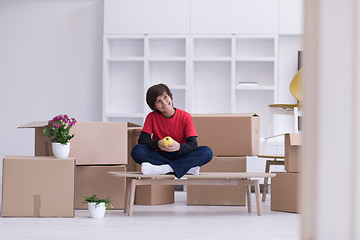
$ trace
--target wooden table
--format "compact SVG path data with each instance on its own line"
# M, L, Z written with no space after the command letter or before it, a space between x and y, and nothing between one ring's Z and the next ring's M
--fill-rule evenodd
M248 212L251 212L251 186L253 185L255 189L255 193L257 213L260 217L261 213L261 205L259 181L258 178L273 177L277 174L271 173L261 173L239 172L205 172L198 175L186 175L182 178L178 179L173 175L144 175L139 172L107 172L110 174L117 177L124 177L129 179L131 181L126 181L126 186L125 207L124 212L131 216L132 214L134 203L136 186L143 185L245 185L247 188L246 192L247 198Z

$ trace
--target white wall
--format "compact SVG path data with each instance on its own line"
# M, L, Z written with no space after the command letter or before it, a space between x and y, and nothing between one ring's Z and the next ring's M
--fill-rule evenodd
M34 129L16 129L20 125L35 120L47 120L58 114L65 113L81 121L101 121L102 101L102 46L103 24L103 0L0 0L0 7L0 134L0 160L5 155L33 155L34 141ZM2 175L2 159L0 170Z
M308 240L314 239L319 240L338 239L351 240L360 239L360 148L360 99L359 95L360 87L360 72L359 68L360 60L360 6L359 1L347 0L305 0L304 70L303 74L304 98L304 129L302 167L300 199L302 231L301 239Z

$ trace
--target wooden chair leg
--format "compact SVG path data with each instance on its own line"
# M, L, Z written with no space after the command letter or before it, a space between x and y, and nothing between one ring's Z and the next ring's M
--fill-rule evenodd
M248 211L250 214L251 210L251 185L247 185L246 188L247 201Z
M266 198L267 191L268 185L268 178L266 177L264 178L263 191L262 202L265 202ZM266 163L265 173L269 173L270 169L270 160L267 160Z

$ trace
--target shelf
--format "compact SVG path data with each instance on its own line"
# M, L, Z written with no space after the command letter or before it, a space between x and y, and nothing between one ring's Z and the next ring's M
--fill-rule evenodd
M129 62L132 61L143 61L146 59L143 57L110 57L106 59L105 60L109 62L114 62L129 61Z
M182 62L180 61L184 62L188 59L184 57L149 57L148 60L150 62L177 62L177 61Z
M108 102L107 107L105 108L107 112L119 112L128 114L139 113L143 113L143 101L145 101L142 90L144 85L144 64L141 62L115 62L108 64L108 84L106 89Z
M150 58L155 57L185 57L186 55L186 39L184 38L177 38L171 39L173 38L149 38L149 56Z
M154 62L149 62L149 80L151 84L152 85L156 83L166 83L169 85L185 85L186 75L186 63L185 61L177 62L169 61L171 62L156 61Z
M104 63L105 68L104 81L105 90L104 97L106 103L104 117L105 121L130 121L141 124L147 114L148 107L145 100L145 91L144 86L148 87L160 83L166 83L173 94L175 107L182 109L191 113L238 113L255 112L262 117L261 121L271 125L273 121L272 116L269 112L268 105L276 101L276 96L278 56L277 51L278 37L270 35L200 35L194 36L188 35L184 36L166 35L147 35L142 37L127 37L123 39L118 36L112 40L111 47L108 47L109 53L104 52ZM238 82L247 82L248 84L238 84Z
M208 39L204 38L195 38L194 41L194 53L193 53L195 58L200 57L200 58L207 57L231 57L231 43L232 39L230 38L212 38Z
M252 90L256 91L271 90L271 91L274 90L274 86L263 86L257 85L251 86L253 85L249 85L243 84L245 85L237 85L235 88L235 90Z
M274 62L236 62L235 79L235 83L242 82L256 82L260 85L274 85Z
M242 62L274 62L276 59L273 57L237 57L236 56L235 61Z
M231 62L196 62L194 65L194 113L227 113L231 112L231 98L230 94L231 82Z
M194 57L193 60L195 62L223 62L230 61L233 59L230 57Z
M107 48L108 56L111 57L144 57L144 39L142 38L106 38L105 41L107 41L108 49Z
M275 56L274 43L274 38L237 38L236 41L236 57L273 57Z

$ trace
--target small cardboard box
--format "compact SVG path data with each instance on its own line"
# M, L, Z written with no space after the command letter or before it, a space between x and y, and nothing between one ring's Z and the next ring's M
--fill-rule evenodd
M288 172L300 172L300 151L302 139L302 135L300 134L291 134L287 133L289 134L285 134L285 163L284 161L285 166L285 170Z
M5 156L3 160L2 203L2 217L74 217L74 184L75 162L75 158L61 159L57 159L53 157L45 157Z
M148 186L137 186L135 196L135 204L138 205L155 205L166 204L170 204L174 203L174 186L162 185L150 185Z
M149 186L137 186L135 196L135 203L133 204L140 205L148 205L169 204L174 203L174 186L159 185ZM141 127L130 127L128 131L128 158L127 171L136 171L140 172L142 167L134 161L131 156L131 151L134 146L138 144L138 140L142 129Z
M214 156L247 156L258 155L259 151L260 133L260 121L258 115L249 113L250 114L192 114L198 137L197 139L199 146L208 146L212 149Z
M133 127L138 125L126 122L77 122L75 126L71 128L71 134L75 134L75 136L70 142L71 145L70 150L70 157L76 158L76 165L93 165L116 164L127 164L128 159L127 150L128 127ZM53 156L51 145L51 141L43 134L43 129L48 126L47 122L42 121L38 122L32 122L21 126L18 128L35 128L35 156Z
M112 176L107 172L114 171L125 172L126 170L125 165L111 166L102 166L97 165L93 166L76 166L75 183L75 209L87 209L87 204L83 204L84 196L91 196L95 194L100 198L104 199L110 196L111 203L114 207L114 209L124 209L125 191L125 178L121 178Z
M246 190L245 186L187 186L187 205L231 205L244 206L246 198ZM214 157L210 162L200 168L200 172L246 172L246 157Z
M298 199L299 193L298 195L299 187L299 177L300 173L276 172L276 176L272 178L271 185L271 210L276 211L281 211L288 212L299 213Z

